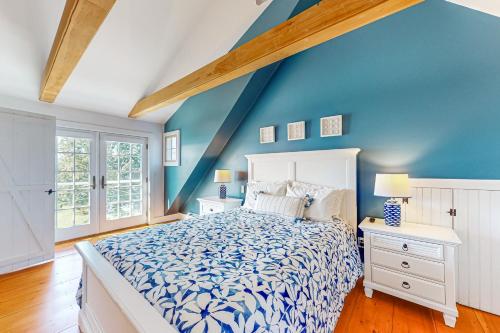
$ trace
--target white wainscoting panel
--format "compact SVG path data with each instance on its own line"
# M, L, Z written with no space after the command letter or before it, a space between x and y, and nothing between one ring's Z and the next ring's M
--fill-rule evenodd
M458 279L457 283L458 303L500 315L500 289L497 285L500 281L500 256L496 253L500 246L500 181L494 180L464 180L442 179L410 179L411 196L408 204L404 204L402 214L404 221L453 227L463 244L458 248ZM456 216L452 217L448 212L451 208L456 210Z

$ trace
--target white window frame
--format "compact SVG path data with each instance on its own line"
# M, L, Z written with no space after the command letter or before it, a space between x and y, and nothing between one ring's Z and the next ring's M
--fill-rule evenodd
M163 162L164 166L180 166L180 130L174 130L176 131L165 132L163 135ZM167 157L168 156L167 151L167 139L173 137L177 138L176 139L176 143L175 148L176 150L175 159L172 159L168 160Z

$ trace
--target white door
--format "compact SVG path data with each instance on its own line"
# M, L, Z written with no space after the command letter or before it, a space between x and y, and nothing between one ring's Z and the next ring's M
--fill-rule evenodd
M143 138L102 134L100 141L100 226L101 232L125 228L146 223L147 219L147 151L146 146L147 140Z
M53 258L54 250L54 168L55 138L55 118L40 116L28 113L4 111L0 110L0 261L0 274L20 269Z
M500 278L500 257L497 252L500 244L500 183L493 188L481 189L473 188L453 190L454 207L457 211L454 220L454 228L462 242L458 252L458 303L500 315L500 289L498 285Z
M457 287L458 303L500 315L500 288L496 288L495 281L500 281L500 258L496 253L500 240L500 181L496 180L417 179L411 179L411 197L408 205L404 205L403 211L406 221L451 227L455 230L462 242L458 249L458 266Z
M85 236L98 233L99 229L97 210L97 147L96 140L97 134L93 132L84 132L58 129L56 141L56 242Z

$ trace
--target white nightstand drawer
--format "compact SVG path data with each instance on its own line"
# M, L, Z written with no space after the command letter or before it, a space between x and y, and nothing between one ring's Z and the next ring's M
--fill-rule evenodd
M429 258L431 259L444 260L443 251L443 245L424 242L402 238L397 237L393 237L374 233L371 237L372 246L396 251Z
M205 197L203 198L199 198L197 199L200 205L200 214L203 215L215 213L225 212L236 208L241 206L242 199L236 198L229 198L221 199L218 197Z
M395 296L442 312L446 326L454 327L458 313L456 305L456 249L462 243L452 228L407 222L402 223L400 227L392 227L385 224L383 219L375 219L365 218L359 227L364 233L365 275L364 279L365 295L371 298L375 289Z
M376 283L419 297L423 298L443 304L445 303L445 287L439 284L412 277L406 276L406 275L390 271L376 266L372 266L372 280Z
M391 268L395 270L420 276L444 283L444 278L445 274L444 269L444 264L442 263L417 258L402 254L386 251L380 249L372 248L371 253L371 263Z
M201 206L201 213L202 215L207 214L223 212L224 210L224 205L207 203L202 203Z

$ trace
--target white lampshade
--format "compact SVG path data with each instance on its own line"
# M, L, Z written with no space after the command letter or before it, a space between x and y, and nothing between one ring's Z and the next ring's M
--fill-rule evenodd
M376 174L375 187L374 195L377 196L396 198L406 198L410 197L409 187L409 183L408 174Z
M220 169L215 171L214 182L217 183L230 183L231 181L231 170L224 169Z

